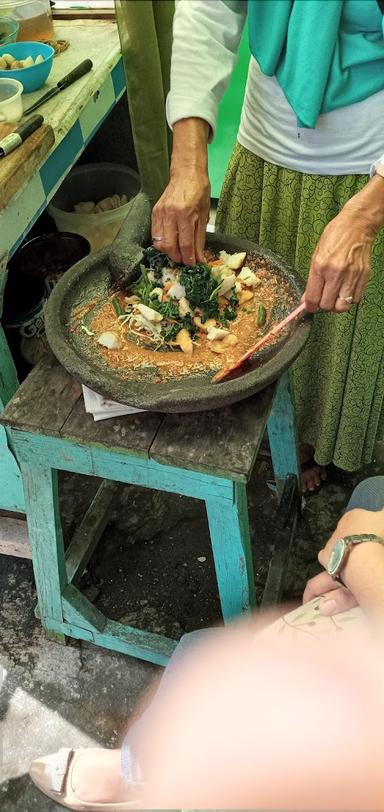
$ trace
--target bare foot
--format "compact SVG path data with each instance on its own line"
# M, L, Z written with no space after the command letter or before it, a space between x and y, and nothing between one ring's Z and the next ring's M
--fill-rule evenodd
M302 479L302 491L304 495L307 492L313 492L317 490L323 481L327 480L327 475L326 468L318 465L314 462L313 466L302 472L301 481Z
M79 800L89 803L120 803L135 800L133 791L124 780L121 773L121 751L117 749L87 748L75 755L71 777L73 791Z
M315 492L327 478L327 472L325 467L317 464L313 455L314 449L308 445L302 445L300 449L301 465L302 472L301 477L303 494Z

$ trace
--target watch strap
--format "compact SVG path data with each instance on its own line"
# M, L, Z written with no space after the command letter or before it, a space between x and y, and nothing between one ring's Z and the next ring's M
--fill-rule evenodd
M343 568L353 546L354 545L364 542L370 542L384 544L384 538L381 537L375 534L354 534L345 536L336 541L330 555L328 565L326 569L333 579L342 581L340 574Z
M344 542L349 546L360 543L365 542L373 542L380 543L384 545L384 538L380 537L375 534L355 534L353 535L348 535L343 537Z

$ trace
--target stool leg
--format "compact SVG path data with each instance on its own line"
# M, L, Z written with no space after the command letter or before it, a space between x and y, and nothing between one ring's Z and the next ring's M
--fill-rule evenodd
M32 559L38 599L38 606L42 624L51 636L64 641L66 637L50 629L50 621L63 622L61 594L68 582L66 568L62 529L59 509L57 471L53 469L29 464L22 464L22 474L25 493L27 524L32 553Z
M255 604L255 589L249 527L246 485L242 483L233 483L234 491L234 502L217 497L213 497L206 500L206 505L218 587L224 622L229 621L240 614L248 612Z
M298 447L294 408L290 392L289 373L284 373L277 386L271 412L267 425L274 472L279 498L281 497L286 477L290 474L296 475L300 488L301 474L298 456Z

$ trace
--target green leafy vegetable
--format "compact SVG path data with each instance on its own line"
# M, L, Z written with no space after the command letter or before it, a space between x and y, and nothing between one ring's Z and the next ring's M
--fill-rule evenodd
M197 329L194 323L193 323L191 315L187 314L189 315L187 315L181 319L182 323L182 327L184 327L192 336L196 334L197 333Z
M226 321L231 321L237 318L238 297L234 292L229 299L227 307L224 310L223 316Z
M203 323L209 318L219 318L219 306L216 298L211 299L211 296L217 287L217 283L212 277L211 268L204 263L199 263L192 267L184 266L181 272L180 281L185 289L187 299L193 309L197 307L201 309Z
M150 295L154 287L154 286L149 279L147 270L143 264L140 265L141 275L139 279L132 288L133 293L140 298L141 302L153 308L153 302L151 299Z
M162 314L165 318L174 319L180 319L178 304L174 301L170 300L167 302L156 302L151 306L155 309Z
M173 323L175 324L170 324L163 330L163 334L164 340L166 343L174 341L181 328L179 323Z
M225 326L236 318L238 313L238 298L234 290L227 294L228 298L224 308L219 304L220 290L223 282L213 278L211 267L205 263L199 263L192 267L173 263L166 255L152 247L145 249L143 262L140 266L140 278L132 287L132 293L139 297L141 303L160 313L163 318L161 330L161 341L169 344L173 342L182 328L186 329L191 336L195 335L198 331L193 321L193 312L197 309L203 325L208 319L213 319L218 323ZM183 317L180 316L179 303L176 299L170 298L166 301L158 301L157 290L154 295L155 288L164 288L163 273L164 268L171 269L176 267L175 278L185 289L185 297L190 307L192 312ZM117 316L124 315L124 311L116 297L112 300Z
M162 272L164 267L170 267L174 264L169 260L169 257L165 254L160 252L152 246L144 250L144 261L147 269L153 272L156 282L161 281L162 277Z
M206 303L201 307L201 318L202 324L209 319L213 318L218 321L222 323L223 316L220 312L219 306L217 300L213 300Z
M222 285L222 280L220 280L220 282L214 289L210 295L209 300L211 301L216 297L219 295L220 289Z
M193 336L197 331L197 329L193 323L190 316L185 316L176 323L172 323L165 327L163 331L163 335L165 342L171 342L175 340L180 330L184 328Z

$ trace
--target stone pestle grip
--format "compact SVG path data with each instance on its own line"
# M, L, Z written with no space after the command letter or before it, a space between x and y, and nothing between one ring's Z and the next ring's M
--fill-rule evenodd
M152 207L148 197L144 192L140 192L131 200L129 211L120 231L110 249L108 260L108 266L113 280L119 288L128 288L139 275L139 266L143 258L143 249L150 243L151 225L151 215Z

